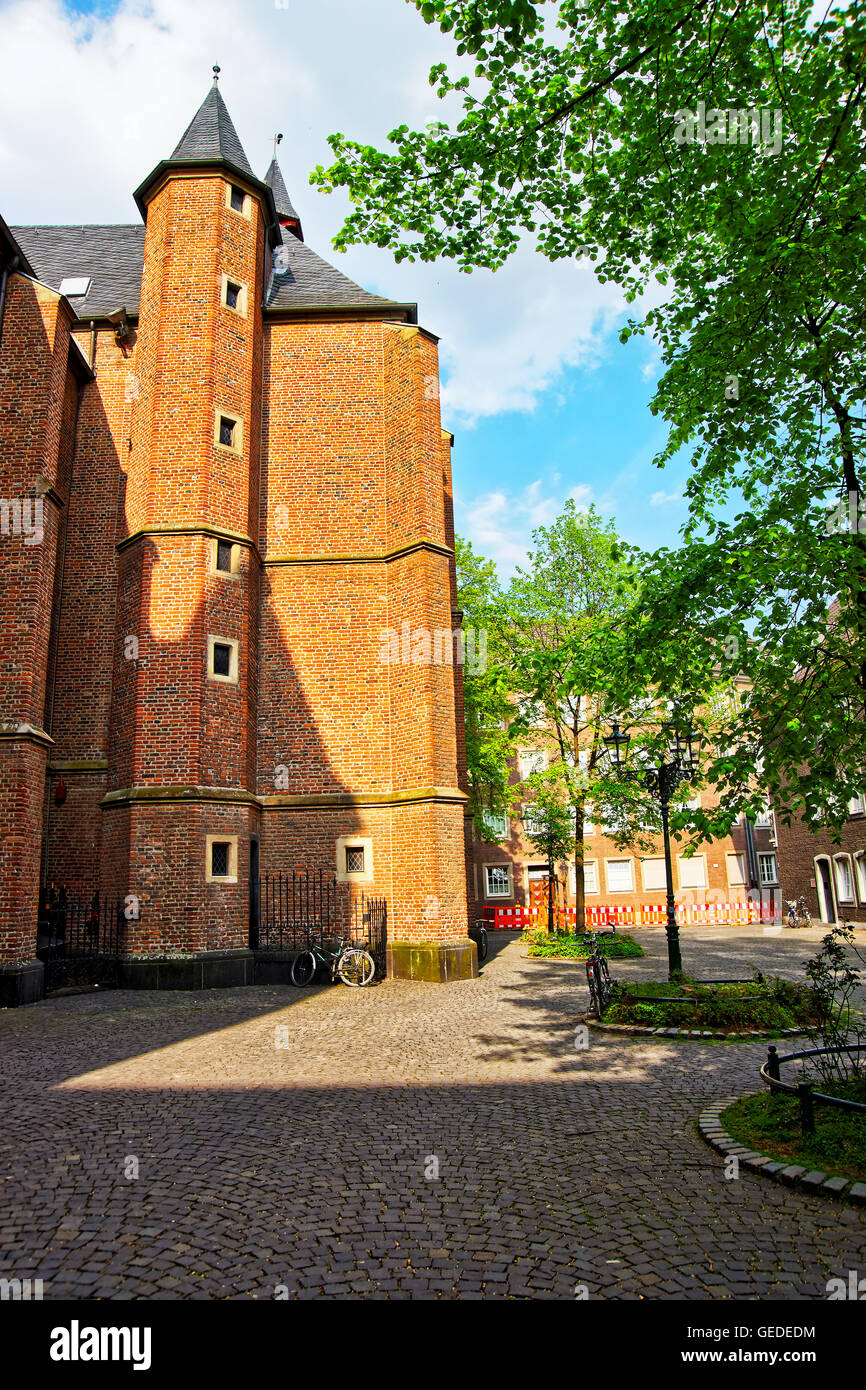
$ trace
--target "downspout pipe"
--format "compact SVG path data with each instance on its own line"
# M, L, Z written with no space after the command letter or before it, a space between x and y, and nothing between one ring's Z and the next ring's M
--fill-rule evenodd
M16 253L4 268L0 280L0 346L2 346L2 333L6 299L8 279L10 274L16 270L20 263L20 256Z

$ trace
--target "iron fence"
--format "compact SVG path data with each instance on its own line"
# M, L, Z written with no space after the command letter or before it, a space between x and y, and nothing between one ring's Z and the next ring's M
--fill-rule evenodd
M123 898L112 899L95 892L90 899L69 898L65 888L52 888L42 893L37 924L37 956L45 965L45 994L72 985L111 985L117 982L118 956L122 948L125 907Z
M263 950L298 950L343 939L367 949L375 960L378 974L384 975L386 966L387 910L385 898L354 895L349 884L339 882L322 870L315 872L302 870L265 875L260 881L258 892L258 930L252 934L251 946Z

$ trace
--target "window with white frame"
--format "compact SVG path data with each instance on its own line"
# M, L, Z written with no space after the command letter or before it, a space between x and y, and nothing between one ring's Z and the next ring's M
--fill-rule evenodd
M692 889L703 888L707 887L706 872L706 859L704 855L696 855L690 858L678 856L679 882L681 889Z
M851 798L849 805L849 816L861 815L866 814L866 796L859 794Z
M483 821L487 833L498 840L505 840L508 835L508 819L505 812L485 810L483 814Z
M519 716L525 720L529 725L536 726L540 724L542 720L542 712L541 708L537 702L527 698L523 697L517 700L517 708Z
M836 893L839 902L854 903L854 883L852 867L850 857L846 855L835 857L834 863L835 867Z
M486 897L511 897L511 865L485 865L485 872Z
M777 863L775 854L758 854L759 877L761 885L774 885L778 883Z
M611 860L606 861L607 888L609 892L629 892L634 891L633 859Z
M583 867L584 873L584 889L585 893L597 894L599 890L598 879L598 868L597 861L584 861Z
M735 887L745 886L747 881L746 872L746 854L734 853L728 853L726 857L727 861L728 886Z
M650 857L641 859L643 885L644 891L666 890L666 883L665 862L663 857Z
M764 809L757 813L755 817L754 825L756 829L770 829L772 825L771 810L768 804Z
M545 750L525 750L519 753L519 764L521 780L527 780L532 774L543 772L547 766L547 756Z
M576 714L578 716L579 702L576 697L565 697L560 702L558 708L558 714L560 723L565 727L569 729L573 728Z
M603 808L601 828L603 834L610 836L619 832L622 828L624 823L622 817L616 815L613 807Z
M854 856L854 863L856 880L859 899L861 904L866 904L866 853L860 852Z
M584 804L584 809L583 832L584 836L591 836L595 834L594 811L593 804L587 800Z

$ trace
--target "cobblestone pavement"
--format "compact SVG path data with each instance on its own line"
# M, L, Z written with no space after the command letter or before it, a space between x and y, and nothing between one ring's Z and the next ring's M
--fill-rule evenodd
M391 981L372 989L237 989L199 993L109 993L57 998L34 1007L0 1012L3 1134L0 1144L0 1276L44 1279L45 1298L269 1298L275 1297L481 1298L498 1296L572 1298L577 1283L599 1298L824 1298L826 1279L863 1266L865 1220L857 1210L748 1176L725 1182L722 1163L695 1132L696 1115L707 1099L754 1088L764 1044L651 1043L592 1035L588 1052L575 1051L573 1027L587 1000L582 968L570 962L528 961L518 939L497 937L480 980L435 987ZM801 939L765 937L729 929L728 949L771 954L793 973L803 956ZM718 973L719 932L695 929L686 936L688 964L704 975ZM664 951L664 933L640 933L652 952L649 961L617 963L619 973L647 973Z

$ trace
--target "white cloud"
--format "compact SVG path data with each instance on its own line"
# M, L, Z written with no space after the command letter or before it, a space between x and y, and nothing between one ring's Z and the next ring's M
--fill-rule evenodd
M532 543L532 530L549 525L561 514L566 499L573 499L579 510L586 511L595 498L591 487L583 483L566 490L553 491L539 478L520 491L501 489L468 500L456 495L455 502L457 530L487 557L495 561L504 577L511 573L516 565L523 565ZM551 481L558 481L558 474Z
M683 500L681 493L677 492L666 493L663 491L657 491L650 496L650 506L657 507L682 502Z
M268 0L125 0L108 19L72 17L57 0L12 0L3 7L4 48L0 60L0 214L13 223L138 221L131 193L159 160L170 153L207 91L213 62L222 63L221 88L253 168L263 174L271 156L273 133L281 130L280 162L310 244L366 288L419 303L420 321L441 337L444 424L460 428L503 411L530 411L567 367L600 361L604 336L625 307L615 286L598 284L587 264L546 261L526 246L498 273L461 274L451 263L396 265L389 253L365 246L340 257L329 245L348 206L341 194L328 199L306 186L310 168L331 161L326 136L335 130L381 145L386 133L403 120L418 125L444 113L425 77L431 63L453 56L453 43L396 0L321 0L280 9Z

